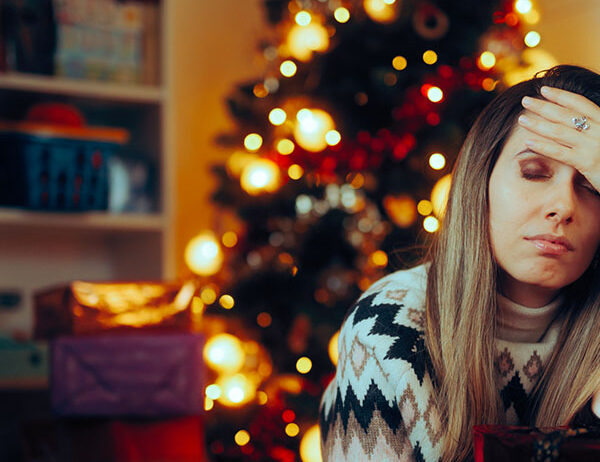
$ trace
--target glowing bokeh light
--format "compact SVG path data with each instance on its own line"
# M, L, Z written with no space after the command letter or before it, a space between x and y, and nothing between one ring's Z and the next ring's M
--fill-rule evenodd
M436 218L432 216L429 216L424 219L423 226L426 231L431 233L436 232L439 228L439 222Z
M443 169L446 163L446 161L444 155L440 153L433 153L429 158L429 164L431 168L435 170L439 170Z
M442 101L444 94L443 96L443 92L439 87L433 86L427 91L427 97L431 102L435 102L436 103Z
M435 215L441 218L444 216L446 206L451 185L451 174L447 174L438 180L434 186L432 190L431 197L431 201Z
M245 359L245 353L241 341L231 334L222 333L214 336L209 339L204 347L203 354L205 360L208 366L221 373L233 373L238 371L244 363ZM224 391L222 387L219 388Z
M247 150L253 152L257 151L262 145L262 138L259 134L255 133L250 133L245 137L244 141L244 145Z
M296 65L293 61L290 60L286 60L281 63L280 67L280 71L283 76L287 77L291 77L296 74L297 70L297 66Z
M296 368L300 373L305 374L309 372L312 368L312 361L307 357L303 357L299 358L296 364Z
M347 23L350 18L350 14L349 10L343 7L338 7L334 12L334 18L340 23Z
M426 50L423 54L422 59L423 57L423 60L426 64L431 65L437 62L438 57L436 52L432 50Z
M330 359L335 366L337 366L339 355L339 344L338 346L340 331L338 330L332 337L329 342L328 347L328 352Z
M236 443L240 446L243 446L247 444L250 440L250 434L245 430L239 430L235 435L234 439Z
M266 159L258 159L249 163L242 172L240 180L242 188L250 195L257 195L266 192L275 192L280 186L280 174L279 167L273 161Z
M300 446L300 455L303 462L322 462L322 458L320 444L320 433L318 425L313 425L303 435Z
M527 46L531 48L535 47L540 44L541 38L540 34L536 31L529 31L525 36L524 41Z
M199 234L190 240L185 248L184 259L191 271L198 275L207 276L216 274L221 269L224 258L218 241L214 234L210 231L206 231Z
M405 69L407 66L407 61L405 57L401 56L395 56L392 61L392 65L395 69L400 71Z
M312 19L312 18L311 14L307 11L304 10L299 12L295 15L295 21L298 25L302 26L306 26L311 23Z
M269 119L272 124L278 126L278 125L282 125L285 121L287 117L286 113L283 109L279 108L275 108L269 112Z
M320 109L308 109L304 108L297 112L297 123L294 129L294 136L298 144L303 148L312 152L320 152L328 146L326 136L328 132L335 129L334 121L328 113Z
M515 3L515 10L521 14L525 14L531 11L532 7L532 4L530 0L517 0Z
M489 51L484 51L480 56L477 62L478 67L482 70L488 70L492 68L496 63L496 59L495 54Z

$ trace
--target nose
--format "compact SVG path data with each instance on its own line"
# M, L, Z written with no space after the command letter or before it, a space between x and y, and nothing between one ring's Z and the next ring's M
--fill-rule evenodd
M577 197L575 186L572 181L563 181L555 183L552 187L552 194L549 194L547 199L546 214L547 219L556 223L556 224L561 223L568 224L573 221L576 209Z

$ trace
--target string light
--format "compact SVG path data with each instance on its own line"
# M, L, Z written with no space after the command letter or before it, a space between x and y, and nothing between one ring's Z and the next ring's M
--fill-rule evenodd
M280 187L280 172L278 166L271 160L261 158L250 162L243 170L240 180L242 188L250 195L257 195L264 192L274 192Z
M295 16L295 21L298 25L302 26L306 26L311 23L312 18L311 14L307 11L302 11L298 12Z
M260 405L262 405L266 404L268 400L268 396L266 392L262 391L258 391L257 394L257 400Z
M237 374L231 377L221 377L219 380L219 384L223 391L223 394L218 401L227 406L234 406L232 407L240 406L254 399L256 394L256 390L252 383L242 374Z
M314 425L305 432L300 445L300 455L303 462L322 462L322 458L320 446L320 433L318 425Z
M437 62L438 57L436 52L432 50L428 50L423 53L423 60L426 64L431 65Z
M326 51L329 46L329 35L326 29L320 24L313 22L305 26L295 25L290 29L287 38L287 46L292 56L301 61L308 61L312 57L312 53L316 51Z
M495 54L489 51L484 51L480 56L477 62L478 67L482 70L488 70L492 68L496 63L496 59Z
M238 242L238 238L235 232L231 231L227 231L229 232L224 233L222 237L221 241L225 247L231 248L235 246Z
M236 443L240 446L244 446L245 445L250 441L250 437L249 433L245 430L241 430L236 433L234 438Z
M328 347L328 352L330 359L334 366L337 366L339 354L339 343L338 345L340 332L339 329L332 337L329 342Z
M207 385L205 392L206 396L213 400L214 400L218 399L221 395L221 388L216 384L212 384L208 386Z
M286 60L282 62L280 66L280 70L281 74L285 77L291 77L296 74L297 70L297 66L296 65L293 61L289 60Z
M426 231L431 233L436 232L439 228L439 222L436 218L432 216L427 216L423 222L423 226Z
M299 358L296 364L296 368L300 373L305 374L309 372L311 370L312 366L312 361L307 357L302 357L300 358Z
M211 287L205 287L201 292L200 296L202 301L208 305L214 303L217 297L216 291Z
M206 344L203 351L203 355L206 362L211 368L222 373L232 373L238 371L244 363L245 359L245 353L240 340L231 334L222 333L214 336L209 339Z
M435 170L440 170L444 167L446 162L444 157L443 154L439 153L435 153L430 156L429 161L429 165Z
M388 257L386 253L385 252L381 250L376 250L378 251L373 252L370 257L371 262L376 266L383 267L387 266L388 261Z
M233 297L229 295L225 294L220 297L219 300L220 305L225 309L231 309L233 308L235 303Z
M288 423L285 428L285 432L288 436L293 437L297 436L299 432L299 428L297 424L293 423Z
M407 66L407 61L405 57L401 56L395 56L392 61L392 65L395 69L400 71L405 69Z
M346 23L350 18L350 14L349 10L343 7L338 7L334 12L334 18L340 23Z
M192 272L199 275L206 276L212 275L216 273L221 269L224 258L218 241L211 231L206 231L199 234L188 242L185 250L184 257L185 262Z
M515 10L521 14L525 14L532 10L532 4L530 0L517 0L515 3Z
M272 322L272 318L270 314L266 312L262 312L257 315L257 323L259 326L264 328L270 326Z
M296 180L300 179L303 175L304 171L300 165L296 164L292 164L288 169L288 175L291 179Z
M258 150L262 145L262 138L259 134L255 133L250 133L245 137L244 141L244 145L247 150L251 152L254 152Z
M432 190L431 197L431 202L433 206L433 210L435 214L439 217L443 217L445 212L446 205L451 185L451 174L447 174L438 180L434 186Z
M436 103L442 101L443 97L443 92L439 87L433 86L428 89L427 93L427 97L431 102L435 102Z
M294 131L294 136L297 142L305 149L312 152L318 152L327 147L326 134L335 128L333 120L328 113L320 109L304 109L299 110L296 117L298 122L295 126Z
M294 150L295 146L293 142L291 140L287 139L282 139L277 142L277 144L276 148L279 153L283 155L287 155L291 154Z
M417 209L418 213L424 216L426 216L432 213L433 209L432 203L430 201L426 200L420 200L417 206Z
M541 39L541 37L539 33L535 31L531 31L526 34L526 35L524 39L525 44L529 47L532 48L536 46L540 43Z
M390 4L383 0L363 0L363 7L365 11L369 16L369 17L375 21L385 24L393 22L397 17L398 12L394 4Z
M282 125L285 121L287 117L286 113L283 109L279 108L275 108L269 112L269 119L272 124L277 126Z
M332 146L336 145L341 141L341 137L340 133L336 130L331 130L326 133L326 134L325 138L328 145Z

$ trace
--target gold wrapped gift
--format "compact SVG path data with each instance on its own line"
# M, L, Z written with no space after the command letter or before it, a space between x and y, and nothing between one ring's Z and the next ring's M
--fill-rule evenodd
M189 331L191 326L191 306L196 287L192 281L182 284L154 282L96 282L75 281L66 285L35 293L35 320L34 337L47 339L66 334L88 334L116 330L126 330L151 329Z

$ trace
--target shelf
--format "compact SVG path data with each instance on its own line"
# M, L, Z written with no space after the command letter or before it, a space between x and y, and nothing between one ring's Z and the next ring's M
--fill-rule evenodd
M105 212L90 212L58 213L40 212L16 209L0 208L0 227L16 227L33 229L37 227L70 229L75 230L90 230L124 232L159 232L163 231L164 221L163 216L159 214L121 214Z
M160 103L163 98L161 87L145 85L125 84L69 79L51 76L36 75L8 72L10 73L0 73L0 89L77 96L98 99L137 103Z

